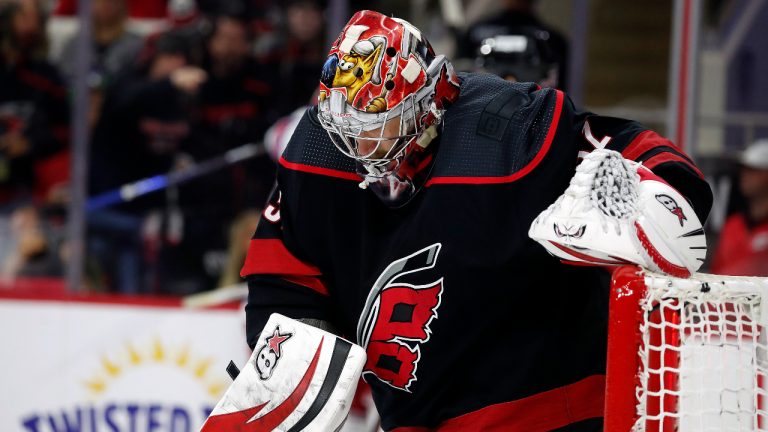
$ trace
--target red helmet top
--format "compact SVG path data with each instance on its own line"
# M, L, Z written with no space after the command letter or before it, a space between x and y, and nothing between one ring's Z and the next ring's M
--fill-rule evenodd
M322 72L318 102L318 118L336 145L344 154L359 161L366 171L362 174L368 178L382 178L396 173L409 149L420 144L425 148L429 141L425 136L434 137L434 131L427 133L428 128L439 124L446 106L458 97L459 81L450 63L442 56L436 56L430 44L417 28L406 21L371 11L360 11L353 16L331 48ZM359 144L360 139L375 145L363 146Z

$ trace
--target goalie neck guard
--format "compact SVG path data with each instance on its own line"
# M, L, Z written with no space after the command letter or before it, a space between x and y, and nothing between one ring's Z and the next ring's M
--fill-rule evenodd
M431 164L435 146L429 146L437 134L444 111L459 95L459 80L445 56L436 56L429 43L419 30L406 21L388 17L374 11L360 11L353 16L332 47L322 71L318 101L318 119L337 148L345 155L356 160L359 174L363 177L362 188L369 187L386 204L395 207L403 205L418 191Z

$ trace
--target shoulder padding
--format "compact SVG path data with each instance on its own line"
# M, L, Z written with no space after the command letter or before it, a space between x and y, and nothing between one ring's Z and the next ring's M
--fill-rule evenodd
M490 101L480 115L480 117L477 128L477 134L497 141L501 141L504 135L505 130L509 125L515 112L531 102L531 95L521 92L518 88L510 87Z
M552 89L539 89L534 83L513 83L488 75L468 74L463 76L461 94L458 101L447 111L434 170L434 177L453 177L474 178L511 176L527 167L544 147L550 127L555 123L558 92Z
M300 121L283 154L283 159L290 163L342 172L355 173L354 161L341 153L334 145L327 133L322 127L317 119L316 107L310 107Z

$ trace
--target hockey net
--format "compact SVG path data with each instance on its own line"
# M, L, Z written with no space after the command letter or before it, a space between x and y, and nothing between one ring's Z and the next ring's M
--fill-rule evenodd
M768 307L763 301L768 294L768 279L697 274L687 280L641 271L634 267L624 267L614 273L611 296L607 373L605 430L611 432L644 431L768 431L766 392L768 369L768 338L766 334Z

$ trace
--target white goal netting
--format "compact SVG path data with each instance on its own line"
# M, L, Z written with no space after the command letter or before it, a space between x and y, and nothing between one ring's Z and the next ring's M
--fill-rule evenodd
M768 290L768 279L698 274L688 280L644 273L646 295L640 302L639 372L637 378L637 418L634 431L768 431L766 392L768 369L768 339L765 332L768 321L768 304L764 303Z

